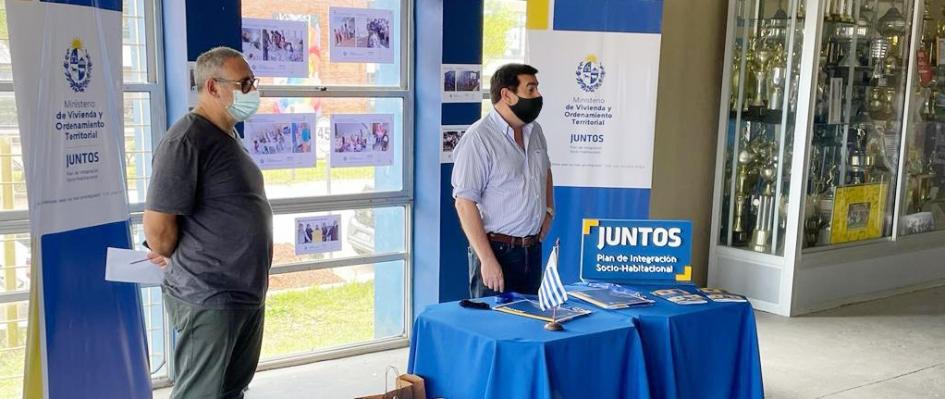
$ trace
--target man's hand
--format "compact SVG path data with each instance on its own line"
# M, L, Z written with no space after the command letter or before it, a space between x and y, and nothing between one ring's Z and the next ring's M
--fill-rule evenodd
M167 266L167 258L161 255L154 252L148 251L147 257L150 261L152 263L158 266L163 269Z
M501 267L495 259L492 259L488 261L482 259L480 266L480 271L484 285L490 289L497 292L504 292L504 278Z

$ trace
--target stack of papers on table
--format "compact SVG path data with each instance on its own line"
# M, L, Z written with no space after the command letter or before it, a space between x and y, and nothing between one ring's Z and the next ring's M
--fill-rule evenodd
M550 308L546 310L541 310L538 303L535 301L524 299L493 307L493 309L502 312L549 322L556 321L560 323L574 318L592 313L592 311L578 307L559 306L555 314L556 318L552 319L553 312Z
M747 302L746 298L742 296L733 294L721 289L709 288L701 288L700 291L707 297L711 300L715 302Z
M617 292L606 288L597 288L595 289L576 291L570 291L569 295L580 299L605 309L621 309L639 305L645 305L652 304L654 301L644 298L642 295Z
M703 296L697 294L693 294L681 289L664 289L658 290L652 292L654 295L680 305L685 305L706 304L707 302Z

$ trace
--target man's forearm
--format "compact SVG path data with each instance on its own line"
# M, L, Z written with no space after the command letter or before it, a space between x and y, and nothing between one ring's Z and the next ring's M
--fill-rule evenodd
M472 247L480 260L493 260L495 256L489 244L488 238L485 231L480 213L475 203L469 200L458 198L455 200L458 215L463 229Z
M170 257L176 248L178 239L177 238L176 230L172 232L165 230L160 232L156 232L151 234L145 234L150 250L165 257Z
M555 208L554 202L553 179L550 167L548 170L546 182L546 207L553 209Z
M169 258L176 248L178 241L178 228L176 220L169 220L165 217L157 216L149 214L146 210L144 220L144 232L150 251Z

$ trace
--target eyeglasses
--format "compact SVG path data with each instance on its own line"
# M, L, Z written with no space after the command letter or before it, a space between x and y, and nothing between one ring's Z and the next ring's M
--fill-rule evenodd
M258 77L248 77L241 80L230 80L219 78L213 78L214 81L223 82L233 83L238 84L242 93L246 94L254 89L258 89L258 85L260 80Z

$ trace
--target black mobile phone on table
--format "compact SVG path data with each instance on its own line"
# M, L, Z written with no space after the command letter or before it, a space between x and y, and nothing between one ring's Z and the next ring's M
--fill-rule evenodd
M478 309L487 310L491 309L487 303L483 302L466 299L464 299L459 302L459 306L466 308Z

